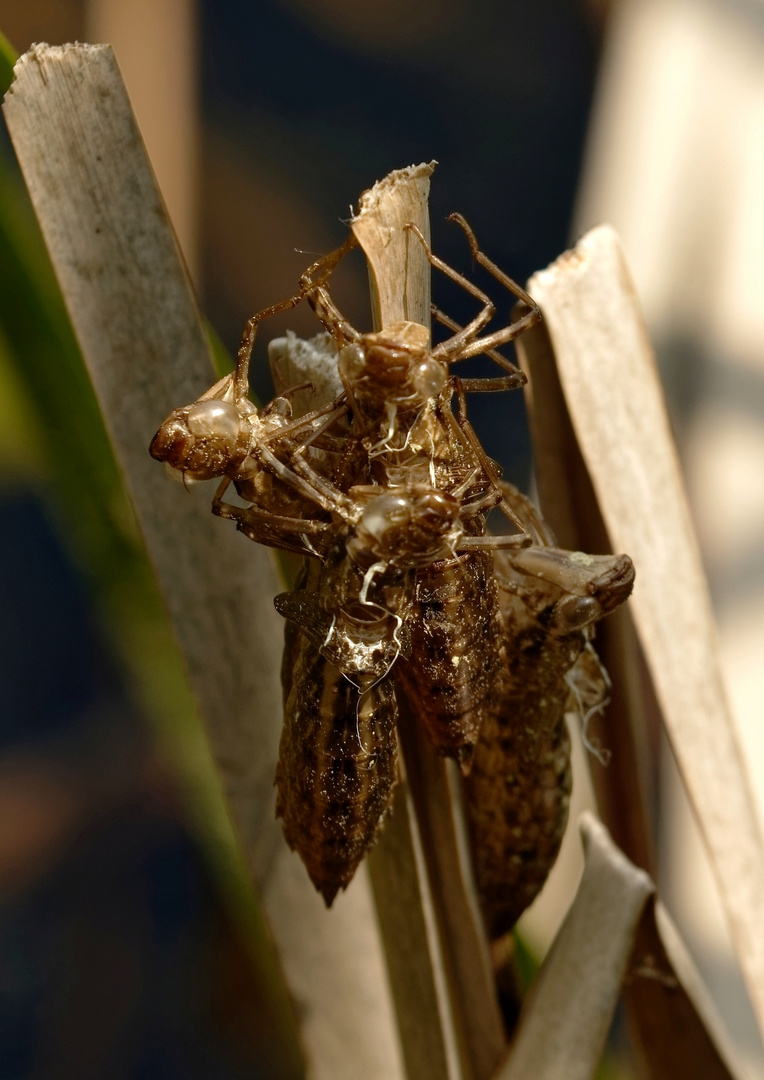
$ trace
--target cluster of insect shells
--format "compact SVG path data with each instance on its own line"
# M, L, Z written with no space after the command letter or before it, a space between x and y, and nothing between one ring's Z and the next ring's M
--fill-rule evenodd
M310 267L298 296L249 320L235 373L168 417L153 440L150 453L187 479L222 478L212 508L253 540L308 556L295 589L276 598L276 608L287 619L282 673L285 713L276 778L277 808L288 844L298 852L327 905L346 887L385 822L397 776L397 714L402 695L438 751L455 759L464 777L465 806L476 879L490 936L508 931L541 887L558 852L567 817L571 778L565 712L573 705L583 718L604 704L608 679L591 646L592 625L628 597L634 576L629 557L591 556L561 551L531 503L511 485L502 484L465 418L462 394L458 415L450 405L457 386L447 365L482 350L516 372L490 345L479 349L485 312L464 330L440 316L455 332L451 354L429 347L429 332L417 323L399 323L376 334L358 334L334 308L325 280L338 259L335 252L324 261L322 278ZM247 368L256 326L263 316L307 298L327 332L307 343L291 336L271 344L271 366L288 388L260 410L248 398ZM486 513L499 504L519 532L503 539L487 535ZM222 498L232 482L245 506L229 504ZM301 367L314 385L294 385ZM494 381L508 387L523 381L513 375ZM501 341L519 332L512 323Z

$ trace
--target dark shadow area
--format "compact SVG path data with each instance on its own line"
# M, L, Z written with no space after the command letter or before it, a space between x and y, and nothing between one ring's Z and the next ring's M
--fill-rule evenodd
M142 719L130 704L117 669L93 619L85 591L63 551L39 501L28 494L0 500L0 1003L0 1077L168 1080L217 1077L226 1080L276 1075L258 1067L257 1046L246 1030L244 1017L259 1008L248 963L183 816L171 780L156 758ZM234 987L239 1004L230 1009Z

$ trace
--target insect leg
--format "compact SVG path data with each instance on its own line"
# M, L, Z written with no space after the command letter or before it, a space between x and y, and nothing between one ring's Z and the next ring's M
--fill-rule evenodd
M463 216L458 213L452 213L447 217L446 221L453 221L460 225L467 238L473 259L493 276L513 294L527 305L535 316L535 321L539 321L542 317L539 307L529 294L516 282L503 271L479 249L478 243L474 232Z
M259 323L281 312L296 306L305 298L305 290L302 291L287 299L258 312L249 319L245 326L237 352L236 368L234 378L235 400L241 400L248 397L249 388L248 377L249 365Z
M462 382L458 377L452 377L452 385L457 395L458 403L458 409L457 422L471 449L495 488L501 492L500 479L495 468L482 446L467 418L466 409L466 399ZM523 521L515 512L503 495L498 505L507 518L526 536L523 546L531 542L530 538L526 533Z
M449 363L457 356L461 356L462 348L474 339L479 332L495 315L495 306L487 295L470 281L461 275L433 253L429 244L419 228L414 223L408 222L403 227L414 233L420 242L431 265L440 270L482 303L482 309L474 319L446 342L442 343L432 350L432 356Z
M300 440L300 449L310 446L336 421L348 412L348 407L344 402L339 405L335 401L301 418L263 438L263 442L278 440L285 437L292 437L298 432L323 418L323 422L305 438Z
M361 335L342 315L332 299L327 282L330 275L345 255L359 244L352 231L343 244L333 251L319 259L306 270L300 280L303 292L315 314L326 330L334 336L339 346L358 340Z
M213 502L213 513L218 516L244 524L253 529L261 525L277 533L284 532L302 534L318 534L325 533L331 529L330 523L313 519L295 518L271 513L254 506L238 506L221 501Z
M300 291L290 298L262 310L251 317L245 326L237 353L235 384L238 400L248 396L248 369L259 323L272 316L296 306L306 297L322 323L337 336L338 330L346 340L355 340L359 335L342 317L333 304L326 288L325 283L332 271L347 252L358 244L352 232L343 245L315 262L302 274L300 281ZM320 315L318 307L322 301L326 309L326 320Z
M222 502L222 497L232 481L231 478L226 476L221 481L215 493L212 504L212 513L224 517L229 516L225 513L219 508L229 505Z
M220 517L236 522L237 529L253 541L300 554L321 557L309 540L309 536L325 534L331 527L330 523L310 519L294 518L265 511L253 505L239 506L224 502L222 497L231 481L225 477L219 486L212 503L212 513Z
M291 460L295 475L305 482L310 484L319 497L319 504L336 513L346 521L353 516L354 502L338 488L310 466L303 456L304 447L300 446L293 454Z
M263 446L258 449L258 456L264 465L295 490L322 508L336 512L343 516L349 501L340 490L336 489L299 457L300 449L295 450L291 458L295 469L291 469L280 461L267 447Z
M556 537L549 526L531 500L512 484L504 480L499 480L499 487L505 500L522 523L524 530L531 534L534 543L552 547L556 546Z
M461 380L467 392L496 391L508 390L523 386L527 383L527 376L509 360L493 349L484 349L485 355L511 374L503 378L471 379ZM455 332L459 332L463 329L458 323L432 304L431 309L432 317L443 325ZM456 357L451 362L457 362L463 357Z
M300 278L300 284L304 293L318 286L323 285L339 263L352 249L359 245L354 233L350 232L343 244L326 255L322 256L307 268Z
M456 551L461 552L481 550L487 551L504 550L523 549L529 547L532 543L531 537L524 533L509 535L461 536L456 545Z

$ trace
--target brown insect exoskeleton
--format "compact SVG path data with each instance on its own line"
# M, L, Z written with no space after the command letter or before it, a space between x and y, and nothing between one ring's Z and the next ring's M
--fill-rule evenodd
M466 772L485 712L495 706L495 687L504 656L491 558L494 549L528 544L523 523L498 486L497 473L467 421L464 391L513 389L526 379L497 349L536 322L540 315L531 298L479 251L474 235L460 216L452 215L466 233L474 259L531 310L498 331L483 333L495 310L487 295L434 256L419 230L410 225L431 264L467 290L482 306L477 316L463 329L435 308L434 316L454 333L432 349L427 328L406 321L369 335L356 331L336 309L328 288L329 275L356 242L353 238L306 270L296 295L251 317L241 340L235 373L165 421L150 451L192 479L223 477L212 506L253 540L316 557L305 587L276 599L289 624L284 670L286 713L277 778L278 806L288 841L299 852L327 903L348 883L388 808L395 777L395 686L388 673L400 655L403 667L400 681L441 752L453 755ZM296 420L291 417L289 391L260 411L248 399L248 367L259 322L306 299L337 344L342 396ZM449 366L483 352L505 371L498 378L456 380ZM486 537L485 511L498 504L521 532L516 537ZM231 482L247 506L222 501ZM450 408L454 391L460 396L457 415Z
M498 594L493 572L493 554L488 551L469 551L432 564L419 571L415 580L409 650L399 660L395 670L395 677L418 719L424 724L433 743L440 752L455 759L463 775L469 773L480 731L493 710L498 707L496 687L503 670L503 651Z
M399 659L395 675L414 712L427 729L431 742L441 753L454 758L463 774L468 774L481 726L489 713L497 707L495 689L504 661L497 588L494 580L492 551L499 546L521 546L531 539L525 532L507 541L486 537L483 512L469 519L470 530L481 538L473 541L473 550L466 550L466 544L449 558L429 563L417 572L414 585L409 651ZM503 495L499 505L504 511L508 505L513 525L520 520ZM461 425L472 446L477 440L469 427ZM493 471L488 478L496 491L501 491ZM459 387L460 413L464 415L464 398ZM485 462L485 454L475 452L476 459Z
M251 509L246 524L239 525L252 540L303 554L315 554L309 533L323 531L323 523L314 521L317 511L312 491L305 493L305 483L289 474L286 483L280 473L293 451L301 446L308 447L322 467L330 468L332 450L341 451L345 442L334 443L325 430L333 425L340 433L347 408L341 398L293 420L290 397L303 386L293 387L259 410L249 398L249 364L259 323L296 305L304 296L300 294L260 311L248 321L238 348L236 370L220 380L191 404L175 409L164 421L150 444L149 452L183 482L222 478L211 507L221 517L232 517L222 497L231 482Z
M306 509L299 488L279 482L270 446L278 441L282 464L295 446L327 447L327 435L318 436L352 408L352 437L346 438L343 468L350 474L338 477L342 487L369 479L385 484L393 453L428 448L433 481L437 467L438 441L443 439L451 409L435 405L448 379L449 365L483 351L510 373L500 378L466 380L466 390L508 389L523 384L524 376L494 348L514 338L539 317L537 307L503 329L480 339L479 334L496 310L487 296L433 255L420 233L415 230L432 264L465 287L484 304L476 319L431 351L426 327L404 322L377 334L360 334L340 315L328 292L327 279L338 263L357 244L352 234L338 249L314 263L302 276L298 294L257 313L247 322L238 351L236 370L188 406L175 410L164 422L151 444L150 453L190 480L224 477L213 503L213 512L231 517L221 496L232 481L241 497L255 508L245 529L254 540L292 550L308 550L294 538L300 535L294 520ZM248 370L257 330L262 321L307 299L340 348L338 363L340 376L352 402L338 400L293 422L287 392L260 412L249 400ZM533 304L525 292L482 255L468 226L455 215L467 233L473 253L510 291ZM382 455L386 459L374 473L369 462ZM450 453L448 483L452 482L454 462ZM434 423L430 413L437 407L441 412ZM475 452L483 453L472 435ZM358 452L362 442L367 453ZM446 434L452 452L454 444Z
M240 496L253 507L246 526L249 536L258 542L302 553L309 549L307 535L318 526L307 521L307 514L315 516L315 505L304 497L300 488L282 481L272 463L274 446L282 455L321 429L327 414L333 419L341 412L341 407L324 408L291 423L288 395L277 398L261 411L237 390L234 377L226 376L190 405L174 410L161 426L151 443L150 452L155 459L165 462L169 470L185 483L224 477L213 500L212 511L222 516L229 516L222 495L232 481Z
M463 391L511 389L523 384L526 377L494 349L534 324L540 313L531 298L480 251L475 236L462 218L452 215L465 231L474 259L531 308L522 318L495 333L479 335L495 312L488 296L433 255L420 232L412 227L431 264L461 285L484 305L474 320L463 329L434 308L435 317L455 332L451 338L430 350L426 328L412 323L395 324L376 334L360 335L334 307L326 281L307 296L326 329L335 335L339 346L339 369L352 415L349 444L354 463L369 459L368 474L381 484L405 483L417 469L428 474L432 485L447 488L479 462L486 485L496 487L496 472L466 420ZM491 690L502 664L500 637L496 632L498 602L488 542L481 543L482 549L426 563L416 574L416 614L411 623L411 653L400 658L395 674L438 749L456 758L463 771L467 771L485 710L495 706ZM499 378L458 381L449 377L450 364L484 352L509 373ZM458 387L460 400L458 424L450 408L450 397ZM479 535L486 531L482 514L472 517L472 530ZM523 527L506 502L502 507L516 526ZM326 258L336 266L341 249Z
M352 415L348 447L351 467L358 468L366 456L366 477L384 485L391 482L390 470L398 464L405 469L411 454L429 453L433 484L442 447L445 442L446 485L453 483L454 443L448 423L452 390L447 389L453 364L484 353L507 373L500 377L461 380L461 386L466 392L507 390L523 386L526 376L496 349L509 342L538 321L541 313L530 296L480 251L474 234L460 215L450 215L465 231L474 259L516 297L524 301L530 310L500 330L479 336L495 314L495 306L483 291L435 256L420 231L412 223L407 226L422 245L430 264L459 285L483 305L474 319L462 329L433 306L434 317L454 331L453 336L431 348L428 328L413 322L400 322L373 333L361 334L343 317L332 300L328 284L329 275L356 242L352 236L340 247L305 272L300 282L306 297L325 329L335 338L338 346L338 368ZM483 450L473 435L471 461L477 456L487 464ZM359 479L358 474L339 484L344 487Z
M365 853L374 842L390 805L397 776L396 704L391 680L358 671L350 678L322 655L313 635L306 634L297 623L287 619L282 677L285 711L276 776L277 796L276 813L282 820L286 841L300 856L315 887L320 891L327 906L331 905L339 889L347 887ZM317 596L321 567L314 559L306 567L299 593Z
M412 563L423 557L422 549L440 551L453 531L460 502L437 491L415 489L405 495L368 487L338 499L346 516L354 518L332 540L322 562L311 561L302 587L276 598L276 607L287 619L287 647L291 655L283 670L285 713L277 773L277 807L288 843L301 857L313 883L330 906L338 890L347 886L365 852L373 842L390 803L396 776L397 738L395 689L388 673L405 643Z
M480 338L480 333L495 311L486 295L435 257L417 231L431 262L482 302L481 311L469 326L461 329L436 310L437 317L456 331L452 338L430 351L425 327L405 322L377 334L362 335L349 325L333 304L327 285L328 275L355 242L352 238L304 273L300 288L340 347L339 368L352 416L344 457L336 478L342 486L368 478L386 486L410 484L415 476L437 488L450 489L480 463L484 490L495 487L495 472L466 420L462 389L507 389L521 385L525 377L492 347L519 334L539 317L535 306L526 316L494 334ZM436 745L467 769L479 726L486 690L500 661L496 636L490 632L497 601L490 570L490 557L483 551L450 560L447 574L439 583L437 570L429 568L421 609L428 611L428 634L415 634L415 659L401 676ZM499 379L471 379L461 386L458 421L449 404L456 382L449 379L449 364L484 351L509 372ZM264 508L262 504L248 514L217 501L216 511L236 519L239 527L254 539L262 538L265 526L254 519ZM531 299L479 251L475 237L460 218L474 256L516 295ZM474 634L463 634L451 616L457 598L475 612ZM237 375L248 362L253 333L244 332ZM472 515L470 532L485 532L482 515ZM439 590L451 596L451 604L440 604ZM410 677L418 665L428 677ZM314 488L320 480L314 473L306 477ZM457 653L462 659L457 670L451 661ZM299 464L292 452L292 467Z
M449 365L484 352L510 374L494 379L463 380L464 390L514 389L526 379L495 347L511 340L541 317L531 298L479 251L474 235L460 215L452 215L466 232L474 258L514 294L532 306L530 311L505 328L480 338L480 332L496 311L486 294L434 256L419 230L412 226L431 263L481 301L482 309L466 328L458 328L434 308L437 317L456 330L451 338L430 350L428 330L415 323L401 323L375 334L361 334L344 319L332 301L326 282L338 263L357 243L352 234L338 249L314 263L301 277L299 293L254 315L247 323L238 349L236 370L188 406L175 410L164 422L150 446L150 453L190 480L225 477L213 503L214 512L229 517L222 495L231 481L242 498L264 515L256 524L254 511L248 526L253 539L283 547L295 531L293 519L305 510L299 483L285 486L278 481L279 462L274 462L270 445L279 442L282 465L295 447L327 446L325 431L352 410L351 433L338 432L345 443L344 465L351 475L338 477L340 487L368 480L390 484L388 469L399 463L406 470L412 453L429 453L431 482L437 487L438 443L447 443L446 485L453 483L454 458L453 419L443 391L449 378ZM338 366L347 397L292 422L287 392L260 412L249 400L248 370L258 326L264 320L299 303L306 298L339 347ZM490 475L490 465L466 421L462 421L474 454L482 457ZM374 476L369 461L383 457ZM397 453L406 455L402 462L393 461ZM272 529L265 518L273 514ZM363 443L368 460L358 448Z
M495 561L507 662L499 690L499 708L489 715L480 734L470 775L465 780L465 805L476 879L490 937L495 938L509 931L540 890L556 858L566 825L571 782L569 737L565 721L565 711L578 710L585 728L589 715L606 704L608 681L591 643L594 624L625 601L633 588L634 568L628 556L592 556L554 548L552 533L526 498L505 484L505 491L536 541L532 546L512 553L497 551Z
M286 841L300 856L313 883L330 907L338 891L349 883L365 853L374 842L389 807L396 778L397 742L393 683L388 679L350 681L325 659L313 643L305 637L298 654L291 692L287 699L276 777L277 793L276 813L282 820Z
M330 904L338 889L347 885L389 805L394 779L396 702L394 684L388 674L396 661L410 652L410 638L417 630L411 615L415 578L422 569L445 558L450 562L462 544L494 543L497 538L466 536L463 525L480 512L485 499L465 504L461 488L452 493L411 482L405 487L354 486L346 496L306 470L305 475L321 488L326 504L346 522L318 568L309 567L307 587L276 597L276 607L300 632L299 658L293 676L285 669L285 719L277 778L279 814L284 818L286 839L300 854L316 887ZM321 768L316 767L316 744L335 746L336 758L324 751ZM381 760L377 777L368 776L369 761ZM352 799L343 785L352 778ZM354 703L357 716L355 728L350 719ZM321 741L332 731L331 745Z
M409 653L409 637L417 630L411 613L416 573L442 560L451 561L463 546L471 556L478 546L515 545L515 539L471 535L467 532L486 507L495 505L499 494L492 490L485 494L476 474L447 492L409 478L405 486L356 485L345 494L304 462L304 449L293 454L292 466L315 493L316 503L334 517L334 525L323 524L328 537L322 541L323 560L308 567L306 585L276 598L276 607L293 625L288 632L289 660L284 668L285 718L277 777L279 815L283 818L287 840L300 854L316 887L328 902L350 881L390 802L394 782L396 701L393 681L387 676L398 657ZM230 509L245 526L249 507ZM378 773L368 771L379 760Z

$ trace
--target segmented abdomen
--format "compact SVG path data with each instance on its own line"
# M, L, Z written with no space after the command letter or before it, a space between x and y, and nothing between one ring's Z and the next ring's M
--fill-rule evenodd
M475 874L490 937L497 937L511 929L542 887L557 856L566 825L571 787L570 742L564 718L568 689L565 679L567 665L556 670L550 652L559 642L549 638L535 654L546 653L548 679L540 678L530 657L510 651L510 672L506 674L499 709L486 718L475 753L471 772L465 781L465 803Z
M300 856L315 887L321 892L328 907L340 888L346 888L368 848L373 844L384 816L389 809L396 776L396 705L393 681L386 677L373 683L363 693L326 660L303 634L286 706L277 773L277 816L281 816L286 840Z
M481 726L498 706L497 690L503 663L502 629L491 553L481 551L465 553L450 560L439 561L417 572L414 602L410 624L411 652L406 658L400 656L394 671L415 713L425 726L433 743L441 752L456 759L463 773L468 773Z
M588 717L607 703L608 678L591 644L594 624L626 600L633 586L634 568L628 556L592 556L555 548L550 530L525 496L503 484L504 493L537 542L513 553L501 549L494 553L506 654L500 709L487 716L475 754L472 772L465 782L465 804L476 878L491 937L508 932L542 887L557 856L567 820L571 784L570 743L564 713L571 709L580 715L585 729Z
M490 936L494 938L510 930L541 889L557 857L567 822L571 786L570 739L565 720L566 709L580 705L570 700L576 669L585 660L595 659L585 667L590 706L596 697L603 702L607 693L602 670L590 645L590 629L561 634L550 632L543 607L532 611L522 593L500 588L500 605L504 628L507 661L502 684L500 708L488 716L475 751L472 771L465 781L465 805L476 879ZM505 571L510 560L502 552L497 561Z

